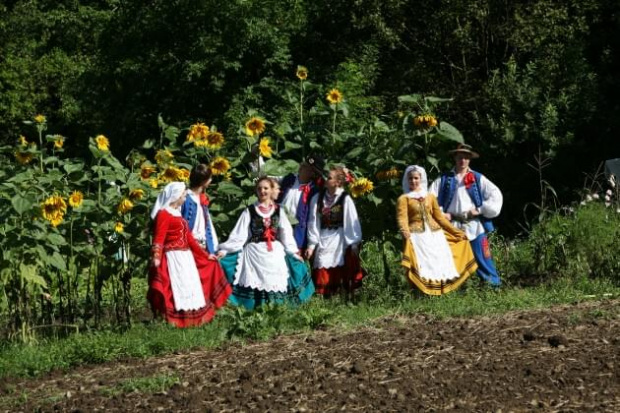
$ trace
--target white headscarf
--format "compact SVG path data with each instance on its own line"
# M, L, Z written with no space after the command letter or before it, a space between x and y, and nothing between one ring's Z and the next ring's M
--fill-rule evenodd
M154 219L159 211L169 206L173 202L177 201L182 195L186 188L185 183L181 182L172 182L167 184L158 196L155 203L151 213L151 218Z
M423 167L416 165L411 165L406 168L402 180L402 185L403 193L412 198L419 198L426 197L428 184L426 171ZM408 179L410 172L418 172L421 178L420 185L418 190L414 192L410 190Z

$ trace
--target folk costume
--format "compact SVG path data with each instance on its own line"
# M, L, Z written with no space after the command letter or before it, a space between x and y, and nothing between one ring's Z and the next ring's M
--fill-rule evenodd
M209 205L210 201L207 195L203 193L199 195L189 190L185 201L181 208L181 213L184 219L188 221L189 226L196 241L210 254L216 254L218 247L218 239L209 211Z
M158 267L151 266L149 273L149 286L147 296L154 314L160 314L170 323L178 327L196 326L210 321L215 314L215 310L225 304L232 290L217 260L209 260L208 255L193 238L187 222L178 209L170 207L171 203L180 198L185 190L185 183L174 182L167 185L158 197L151 216L155 220L152 251L152 258L161 260Z
M312 276L317 293L328 295L335 293L342 289L348 292L360 287L365 274L360 265L359 256L352 251L352 247L359 247L362 237L361 226L355 206L350 196L341 188L337 188L333 197L325 188L314 196L310 204L310 215L308 225L308 248L314 250L312 262Z
M271 177L277 180L281 188L281 191L276 202L282 205L290 217L294 217L296 221L292 227L295 240L299 250L304 251L307 247L307 230L310 208L310 202L312 198L323 187L323 181L320 177L314 180L304 183L300 183L299 174L291 173L285 176ZM322 175L325 162L319 155L308 155L304 161ZM263 157L259 156L256 164L251 164L250 167L255 173L261 173L264 165Z
M315 291L305 263L293 256L299 252L287 214L276 203L266 207L256 203L243 211L227 241L219 245L219 251L226 254L220 261L234 292L230 298L231 304L243 306L248 309L253 309L265 303L289 303L296 304L307 301Z
M411 234L405 239L401 264L406 270L407 279L425 294L432 295L442 295L457 289L469 276L475 272L477 266L468 240L464 232L452 226L442 213L434 195L427 193L427 179L425 170L421 166L413 165L406 169L402 180L403 194L397 200L397 219L400 231ZM421 177L420 189L416 191L410 191L408 179L411 172L419 172Z
M438 202L443 211L452 215L452 224L466 233L478 264L478 275L489 284L495 286L501 285L501 281L491 254L488 238L486 234L492 232L494 228L491 219L497 217L502 209L503 197L499 188L483 175L471 169L460 178L453 169L435 180L428 190L438 197ZM478 157L476 153L470 150L468 145L464 145L451 153L462 152ZM468 212L475 208L480 212L480 216L470 217Z

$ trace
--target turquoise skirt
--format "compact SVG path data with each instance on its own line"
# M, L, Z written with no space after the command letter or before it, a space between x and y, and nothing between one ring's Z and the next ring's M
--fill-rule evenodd
M286 254L285 258L289 272L287 292L270 292L237 285L234 285L234 280L238 259L239 252L228 254L219 261L233 290L228 301L232 305L245 307L247 309L251 310L264 304L271 303L298 305L309 300L314 293L315 289L309 272L305 262L299 261L290 254Z

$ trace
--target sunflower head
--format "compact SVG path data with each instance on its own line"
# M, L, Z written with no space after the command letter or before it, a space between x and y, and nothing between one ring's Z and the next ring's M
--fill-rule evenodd
M210 131L209 127L204 124L199 122L195 124L191 125L187 136L186 141L191 142L204 139Z
M103 135L99 135L95 137L95 142L97 146L98 149L102 151L109 151L109 142L108 138Z
M213 175L225 175L228 171L230 168L230 163L226 158L219 156L212 161L210 165Z
M62 149L64 145L65 138L63 136L59 135L55 135L53 136L54 148L57 149Z
M259 117L252 117L246 122L245 126L245 130L247 135L253 137L259 135L265 131L265 120Z
M373 182L366 178L360 178L353 181L350 185L350 190L353 197L358 197L369 193L373 191L374 187Z
M149 186L154 189L158 188L159 184L159 180L156 178L151 178L149 181Z
M117 212L122 215L123 214L125 214L131 210L134 206L133 202L128 198L123 198L119 204L117 208Z
M174 166L168 166L162 173L159 178L162 182L170 182L179 181L183 180L184 173L183 170Z
M343 99L343 95L342 94L339 90L334 88L327 93L326 97L327 101L331 104L337 104L342 103Z
M134 189L130 191L129 196L130 200L134 201L139 200L141 200L144 196L144 191L145 190L137 188L139 189Z
M19 137L18 143L19 141L19 146L24 147L28 146L28 142L25 136L21 135Z
M54 195L47 198L41 205L42 214L44 219L48 220L52 225L52 226L56 227L63 221L67 208L66 203L62 197L58 195Z
M166 150L158 150L155 156L155 160L158 165L164 165L168 164L174 160L174 156L169 150L165 149Z
M23 165L25 165L29 163L33 160L34 156L31 152L27 152L19 151L19 150L15 152L15 157L18 162Z
M308 71L306 67L302 66L298 66L297 68L296 75L298 79L302 80L302 81L307 79L308 75Z
M270 146L270 142L269 138L263 138L260 140L259 147L259 151L261 156L266 157L268 158L272 156L273 150Z
M222 133L218 132L214 131L216 132L211 132L207 134L205 139L206 143L205 146L210 149L215 150L219 149L223 144L224 142L224 137Z
M419 128L426 129L434 127L438 124L437 120L434 115L429 114L425 114L423 115L419 115L415 117L414 116L413 122L415 126Z
M386 181L392 179L398 178L400 176L400 172L397 168L393 168L386 170L377 172L376 177L379 181Z
M115 224L114 228L115 232L119 233L123 233L124 229L124 224L122 222L118 222L118 220Z
M69 205L74 209L79 207L82 205L84 196L82 192L78 191L75 191L69 196L68 201Z
M143 180L145 180L149 178L155 171L156 173L156 168L153 166L146 164L142 164L140 170L140 175Z
M41 114L37 114L34 118L34 121L38 124L42 124L46 123L46 118L45 116Z

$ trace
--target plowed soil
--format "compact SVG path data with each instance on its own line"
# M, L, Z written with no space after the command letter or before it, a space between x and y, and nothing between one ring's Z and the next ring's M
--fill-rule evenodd
M77 368L67 373L56 372L36 379L5 380L0 386L0 411L61 411L84 412L102 411L227 412L258 411L285 412L372 411L389 412L422 411L503 412L543 411L572 412L620 412L620 300L591 302L542 310L512 312L500 316L438 320L427 316L395 317L380 319L363 328L346 332L331 330L302 335L285 336L266 342L229 345L225 348ZM128 379L143 380L149 378L168 378L159 390L129 389Z

